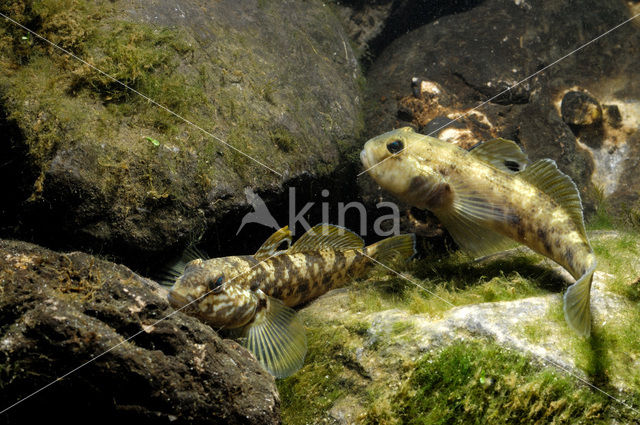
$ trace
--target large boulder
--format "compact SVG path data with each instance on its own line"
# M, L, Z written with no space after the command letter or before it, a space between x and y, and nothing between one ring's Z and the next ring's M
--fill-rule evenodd
M283 422L291 423L338 424L413 423L416 417L428 423L633 423L637 417L640 353L640 312L637 301L640 297L638 250L640 246L635 233L606 231L589 235L600 260L591 293L593 324L591 338L579 337L566 323L562 308L562 293L572 279L565 270L521 247L476 263L462 256L422 260L399 276L374 272L367 281L327 293L299 312L308 328L309 359L298 373L278 383L282 399ZM303 400L294 396L301 393L310 395Z
M261 368L251 354L234 341L221 339L212 328L189 316L173 312L166 299L166 292L154 282L140 277L127 268L78 252L62 254L23 242L0 240L0 402L2 410L34 394L2 415L2 423L34 423L43 419L71 423L184 423L279 424L279 398L272 376Z
M488 0L466 12L447 16L412 31L392 42L375 61L367 76L371 84L367 102L367 134L372 136L403 125L412 125L419 130L467 147L480 141L495 137L513 139L522 146L532 160L551 157L577 184L588 212L599 206L606 197L615 208L638 201L636 167L640 88L638 82L640 32L634 23L628 23L589 45L572 53L576 49L631 17L627 2L599 2L591 0L574 4L541 0L508 2ZM601 110L601 115L592 121L588 116L579 126L563 111L562 101L569 92L579 92L592 99L594 114ZM516 88L508 89L522 80ZM458 117L455 123L444 126Z
M171 1L49 1L11 0L0 5L1 12L87 62L82 63L5 19L0 29L0 118L2 167L0 171L3 198L1 232L65 249L82 247L124 258L131 264L143 263L154 255L183 247L213 228L218 248L227 245L239 225L239 213L250 212L243 189L250 188L274 203L287 198L285 187L324 178L336 194L348 190L348 185L336 184L333 177L348 168L347 154L354 149L362 126L359 66L337 18L320 2L253 2L188 0L177 4ZM112 76L145 96L122 87Z

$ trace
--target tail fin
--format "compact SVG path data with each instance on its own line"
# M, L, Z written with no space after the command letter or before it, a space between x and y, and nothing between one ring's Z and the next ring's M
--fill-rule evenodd
M567 322L576 332L582 336L589 336L591 328L590 295L590 291L594 272L595 272L596 264L594 260L593 265L572 285L566 291L564 297L564 315Z
M390 237L366 247L366 253L370 256L384 264L388 263L397 258L405 259L408 260L416 254L415 243L416 243L415 234L404 234Z
M153 276L153 279L160 284L164 286L173 286L177 278L183 274L186 266L190 261L200 258L205 260L209 258L207 254L194 246L190 246L184 250L180 257L176 258L156 272Z

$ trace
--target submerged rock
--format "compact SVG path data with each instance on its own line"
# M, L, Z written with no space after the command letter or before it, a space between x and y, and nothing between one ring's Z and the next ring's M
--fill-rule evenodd
M339 16L343 19L347 32L356 46L361 60L366 63L379 54L381 50L402 34L447 15L458 13L468 10L481 2L483 0L452 0L445 2L434 0L379 0L373 1L347 0L336 2L335 7Z
M636 203L640 198L628 186L636 187L637 175L635 140L638 131L640 88L637 83L640 66L638 55L629 54L640 48L640 31L631 22L558 62L554 62L632 16L624 2L606 3L591 0L569 5L548 0L508 1L487 0L467 11L444 17L413 30L391 42L374 62L367 76L371 86L368 99L367 134L373 136L404 125L411 125L422 132L436 130L438 136L465 147L497 136L517 141L533 161L542 158L554 158L561 170L570 176L578 186L587 212L592 212L601 201L603 191L609 206L617 208ZM597 104L615 105L620 110L620 120L607 118L605 126L578 134L566 121L588 123L602 120L602 110L596 105L593 115L571 118L561 111L560 103L566 92L589 91ZM439 99L423 98L410 84L416 78L442 88ZM432 125L432 121L443 122L443 118L458 121L444 129ZM610 171L614 162L619 172L612 177ZM367 195L372 190L365 186L363 190Z
M338 20L321 1L268 2L204 1L154 1L38 2L30 0L3 1L0 11L148 97L139 96L93 68L72 58L6 20L0 28L0 125L2 134L0 179L14 182L3 186L0 196L9 202L1 208L0 233L66 249L85 248L114 255L130 264L147 262L151 257L181 249L215 226L216 249L233 244L240 251L246 238L232 240L240 223L237 215L250 211L243 192L248 187L275 203L284 203L287 186L319 180L337 194L349 191L343 180L328 178L349 171L345 154L354 148L362 127L359 66ZM282 220L285 215L277 210L275 219Z
M564 122L570 125L585 126L601 123L603 114L602 108L596 99L592 96L585 92L579 91L569 91L562 97L561 108L562 118Z
M591 338L580 338L566 324L562 310L562 293L567 282L573 281L565 270L538 256L534 266L527 266L523 256L532 256L529 250L521 248L477 262L472 266L456 265L464 271L451 271L465 283L447 277L448 266L427 266L437 285L421 280L415 272L409 275L418 288L401 279L395 285L380 276L369 279L370 284L332 291L300 311L309 327L309 362L298 374L279 384L282 394L307 391L313 395L312 404L321 404L325 409L321 414L310 409L305 414L297 411L304 408L289 397L283 397L283 417L293 423L404 423L418 414L438 419L448 410L462 409L467 416L474 412L474 420L493 422L485 414L503 412L506 424L539 419L543 422L571 423L590 417L612 423L625 423L633 420L635 412L627 406L637 407L640 359L638 291L635 287L640 270L636 256L640 248L635 235L613 232L592 234L592 242L599 258L600 266L594 277L591 299L594 326ZM460 351L474 357L479 346L488 351L477 355L500 351L510 354L482 360L479 365L456 363L442 366L441 354ZM409 412L402 406L417 395L425 399L426 410ZM426 376L437 389L431 391L413 383L417 373ZM584 383L600 388L623 402L615 401ZM465 386L471 386L475 393L466 393Z
M188 316L173 312L165 298L165 290L152 281L138 276L125 267L78 252L63 254L22 242L0 240L0 402L2 410L69 372L64 378L3 414L2 423L25 423L45 419L68 423L180 423L279 424L279 399L272 376L262 368L248 352L234 341L221 339L211 328Z

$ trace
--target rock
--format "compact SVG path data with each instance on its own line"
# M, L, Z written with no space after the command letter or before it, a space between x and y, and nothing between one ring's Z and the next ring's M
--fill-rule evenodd
M335 8L338 16L340 17L351 42L355 45L357 54L360 60L365 59L371 54L369 47L369 43L378 37L383 30L391 12L394 2L393 0L385 0L387 1L366 2L358 1L336 2Z
M394 327L399 323L412 323L410 335L406 335L409 339L414 338L413 344L406 344L407 338L403 339L402 354L408 358L414 358L423 352L448 345L457 340L486 337L502 346L507 347L569 370L575 374L585 375L576 366L575 361L564 348L565 329L562 323L549 323L545 325L545 336L543 341L532 345L530 339L523 333L523 329L534 326L552 309L562 303L561 293L510 301L477 304L451 309L440 319L435 321L425 316L409 314L407 311L393 310L384 311L371 317L372 325L369 331L370 342L382 339L391 343ZM604 280L613 276L600 273L596 274L594 288L592 292L592 310L595 323L602 323L612 319L614 309L628 309L632 306L623 298L604 291ZM616 376L615 383L620 389L631 390L631 383L626 381L624 376Z
M433 0L379 0L373 1L347 0L336 2L336 9L342 19L350 37L355 44L360 57L366 64L376 57L390 42L407 32L446 15L458 13L468 10L482 1L480 0L459 0L444 2Z
M587 93L578 91L569 91L562 97L561 108L562 118L564 122L570 125L585 126L597 124L601 122L603 113L602 108L596 99L591 96Z
M604 114L607 121L610 126L617 129L622 125L622 117L619 109L617 105L603 105Z
M395 277L375 275L367 282L329 292L300 311L309 330L309 356L319 365L308 364L295 376L278 384L283 392L293 386L299 392L320 392L326 413L307 417L313 423L354 424L360 421L398 423L409 413L400 404L424 389L410 385L420 364L438 382L449 382L451 389L464 392L465 382L456 380L457 368L468 367L469 376L481 383L480 395L494 383L501 388L499 396L487 395L507 417L520 409L527 413L537 409L543 398L557 406L549 412L552 418L565 418L574 410L582 417L585 410L570 406L579 391L580 399L598 411L602 422L626 423L634 420L637 392L638 367L640 363L640 342L635 324L639 317L637 279L640 269L636 253L640 246L635 235L616 232L591 233L591 241L598 253L599 269L595 273L591 299L594 326L591 338L580 338L566 324L562 309L562 295L568 281L573 281L565 270L538 256L535 268L521 260L532 253L522 247L469 265L455 264L457 271L422 260L434 281L422 281L417 271L404 273L414 284ZM483 369L457 363L448 370L436 369L435 358L452 347L468 352L479 347L497 347L530 368L527 373L512 370L500 360L488 359ZM443 405L474 403L474 394L457 401L450 392L445 392ZM283 418L291 417L292 399L283 399ZM526 280L536 280L534 295L525 295ZM620 403L587 386L586 381L627 404ZM424 394L426 400L438 399L443 395L435 391ZM503 281L507 289L503 292L490 282ZM434 406L430 418L437 417L444 407ZM523 394L530 385L533 389L530 399ZM304 417L296 411L297 422L304 423ZM431 301L421 307L422 295ZM501 369L505 372L497 376L491 371ZM317 383L326 375L330 382ZM462 283L451 276L462 276ZM497 361L497 368L487 367Z
M452 308L441 317L425 314L413 314L406 310L395 309L385 310L369 315L366 320L369 325L364 347L370 362L362 365L369 375L380 378L388 373L381 369L385 367L373 359L399 358L406 362L417 358L423 353L460 341L477 338L486 338L501 345L569 370L584 377L584 372L579 369L571 355L566 338L569 333L566 325L561 322L545 322L545 336L534 344L524 330L539 325L551 311L561 306L563 294L551 294L543 296L491 303L482 303ZM592 292L592 310L595 324L601 325L615 319L614 311L629 311L632 307L629 300L607 291L604 282L614 277L608 273L596 272ZM329 306L344 304L343 298L349 294L337 292L329 294L309 310L323 320L335 319L335 311ZM634 385L623 375L610 377L612 384L621 390L632 390ZM399 324L404 328L401 339L397 339Z
M263 370L252 356L234 341L221 339L211 328L188 316L173 312L165 298L166 291L154 282L140 277L127 268L78 252L62 254L23 242L0 240L0 379L2 387L0 402L3 409L68 373L64 378L4 413L2 423L34 423L44 418L67 423L107 422L122 421L126 423L194 423L279 424L279 399L272 376Z
M399 37L387 46L372 65L367 75L371 87L367 101L367 136L373 136L408 124L424 133L434 131L432 121L455 120L456 124L437 130L438 136L465 147L496 136L511 139L520 144L531 159L551 158L577 183L588 216L596 208L603 192L614 211L639 200L637 193L633 195L628 182L635 181L635 146L631 143L638 131L640 89L636 73L640 66L638 56L627 54L640 48L640 33L635 25L627 24L599 39L597 43L576 51L559 62L555 61L629 18L630 11L624 3L604 3L591 0L570 6L547 0L505 2L488 0L464 12L442 17ZM604 125L573 128L562 120L561 101L566 92L589 92L594 103L618 106L621 118L619 125L615 117L604 121ZM415 79L437 86L441 92L437 98L421 96L415 89ZM609 174L613 164L618 164L616 176ZM595 106L593 120L599 120L599 109Z
M353 163L347 159L362 129L359 65L336 18L321 1L280 3L188 0L177 5L169 0L131 2L104 0L78 5L71 1L54 7L29 0L11 0L0 5L0 11L160 104L160 107L7 21L0 29L0 128L10 139L0 147L0 179L14 183L3 187L0 195L12 205L3 208L0 235L17 237L64 249L84 248L116 256L137 267L201 238L216 240L211 253L233 244L240 252L246 239L234 238L240 215L250 211L243 190L250 187L275 206L287 201L287 187L322 180L336 195L350 191L343 181L353 180ZM276 213L276 219L283 221L284 213Z

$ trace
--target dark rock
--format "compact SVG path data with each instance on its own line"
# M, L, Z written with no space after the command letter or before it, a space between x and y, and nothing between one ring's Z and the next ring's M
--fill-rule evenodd
M374 1L349 0L338 2L337 8L345 24L349 35L356 45L362 59L367 63L371 60L376 58L379 53L396 38L414 29L447 15L458 13L468 10L482 2L482 0L452 0L444 2L435 0L378 0Z
M369 48L369 43L378 36L383 30L391 12L395 0L382 0L380 1L346 1L336 2L335 7L337 14L341 19L351 42L355 45L356 53L360 59L367 60L372 54Z
M411 110L403 105L400 105L397 112L397 118L402 121L412 122L413 118L413 114Z
M272 376L263 370L251 355L234 341L221 339L209 326L179 312L174 314L165 297L166 292L154 282L138 276L125 267L78 252L62 254L22 242L0 240L0 402L3 409L68 373L72 373L4 413L0 419L4 423L34 423L43 419L63 423L177 423L279 424L279 399Z
M617 129L622 126L622 117L618 105L602 105L603 109L605 118L610 126Z
M14 183L2 185L0 196L11 203L0 221L0 235L30 240L58 249L83 249L107 253L136 267L186 246L214 227L224 230L215 234L221 246L233 246L240 221L237 213L248 208L243 189L249 187L269 198L286 197L287 186L324 178L336 194L345 187L334 177L353 165L346 154L355 149L362 126L359 66L336 17L320 2L253 2L187 0L177 4L169 0L124 2L104 0L77 5L63 2L58 8L36 7L32 0L12 0L1 4L0 11L34 30L195 124L190 124L119 85L112 80L7 22L0 30L0 114L1 178ZM273 172L252 160L243 152L268 166Z
M597 124L602 121L602 108L596 99L587 93L580 91L569 91L563 96L561 104L561 112L563 121L570 125L581 126L585 126Z
M575 181L579 188L587 211L593 211L600 185L605 186L610 205L620 205L629 201L614 194L622 176L634 181L635 169L618 170L612 179L610 164L621 164L621 155L629 155L631 150L621 146L638 130L634 104L640 97L637 72L640 67L640 56L634 54L640 47L640 32L630 23L601 38L594 44L577 51L556 63L559 59L629 18L629 10L624 3L605 3L592 0L569 5L548 0L529 0L521 2L486 0L470 10L441 18L397 38L381 53L366 75L371 87L366 118L368 137L408 124L428 134L434 130L428 123L445 116L452 124L438 132L439 137L465 147L496 136L511 139L523 146L530 159L551 158ZM623 118L620 126L607 118L604 126L571 127L563 121L560 104L563 95L578 88L604 103L617 105ZM415 77L442 88L438 98L415 96Z
M463 124L458 121L455 121L444 116L437 116L418 130L424 134L430 135L433 137L439 137L440 131L446 128L465 128Z

